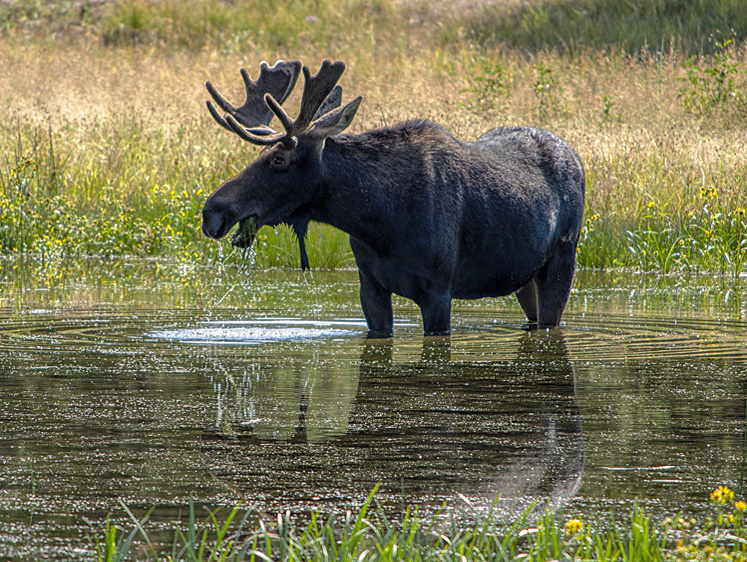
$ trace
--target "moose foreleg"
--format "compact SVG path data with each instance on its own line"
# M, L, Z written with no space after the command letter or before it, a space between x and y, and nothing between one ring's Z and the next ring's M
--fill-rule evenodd
M524 312L530 324L536 324L538 317L538 306L536 284L534 279L532 279L519 289L515 293Z
M423 320L424 330L424 335L429 336L450 335L450 323L451 299L450 295L430 295L416 303L420 306Z
M392 293L373 280L369 278L359 271L360 287L360 299L362 308L369 329L368 338L388 338L393 336L393 314L391 298Z

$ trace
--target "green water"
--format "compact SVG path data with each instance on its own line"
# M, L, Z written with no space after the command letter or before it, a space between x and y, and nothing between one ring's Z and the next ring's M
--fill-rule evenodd
M509 518L537 498L568 514L598 517L627 512L636 501L654 515L704 508L710 491L721 483L738 490L742 471L747 375L747 326L744 281L706 277L663 277L580 271L561 329L550 333L527 333L515 298L454 303L452 337L423 339L417 307L402 299L395 300L395 336L392 340L367 341L358 301L356 272L253 272L200 268L153 262L89 261L46 266L11 261L0 263L0 559L86 559L92 555L87 533L106 519L127 523L120 499L138 516L154 505L152 536L169 543L192 496L199 508L243 505L267 516L288 509L301 515L315 508L327 513L359 506L376 483L383 484L377 498L395 516L406 504L430 514L445 502L457 514L481 513L496 500L501 518Z

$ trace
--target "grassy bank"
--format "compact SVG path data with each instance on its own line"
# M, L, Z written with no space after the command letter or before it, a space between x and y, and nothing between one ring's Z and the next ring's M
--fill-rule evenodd
M242 91L237 69L244 65L254 75L259 61L298 57L314 67L324 57L345 59L349 67L341 81L347 96L364 95L364 102L351 129L356 132L414 117L431 118L467 140L496 125L540 125L558 133L578 148L587 169L587 210L578 257L581 266L743 273L747 256L747 231L746 56L747 9L741 1L692 0L688 9L673 1L611 3L605 0L507 2L497 6L455 3L446 8L419 1L369 0L222 3L203 0L148 2L142 0L43 3L21 0L0 4L0 152L0 254L30 254L46 262L65 255L160 256L201 263L245 259L225 243L206 241L199 231L200 206L213 189L252 160L257 151L218 127L204 109L204 80L209 79L238 102ZM353 261L345 235L324 226L312 226L308 246L312 268L350 267ZM298 263L297 245L289 229L261 229L254 258L257 267L295 267ZM298 106L297 92L288 105Z
M723 486L711 493L712 514L701 519L676 516L657 522L636 507L626 521L593 524L576 517L556 516L550 511L530 508L510 524L497 525L490 514L473 523L450 522L445 512L427 520L408 510L397 523L381 510L372 507L373 493L356 513L348 511L345 517L324 519L316 512L305 522L299 522L288 512L269 523L256 519L256 515L236 507L225 515L211 513L201 522L192 503L185 517L185 529L176 532L172 546L153 544L148 534L148 515L138 518L123 504L132 522L121 529L109 522L93 535L98 561L122 560L137 552L140 560L283 560L338 561L449 560L541 561L560 560L647 561L680 560L747 560L747 531L745 527L745 501L734 501L734 492Z

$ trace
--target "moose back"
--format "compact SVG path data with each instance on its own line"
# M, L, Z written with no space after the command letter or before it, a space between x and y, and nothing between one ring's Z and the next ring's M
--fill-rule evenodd
M584 205L585 181L580 156L565 142L548 131L527 127L498 128L489 131L473 142L460 141L441 127L428 121L410 121L397 126L355 134L340 134L349 126L361 102L360 96L342 106L342 89L336 85L345 68L345 63L324 61L316 76L298 61L279 61L272 67L263 62L256 82L242 69L247 98L242 106L231 105L208 81L207 88L216 103L206 102L216 122L248 142L266 147L248 167L221 185L207 200L203 209L202 231L209 237L219 239L240 222L233 244L250 245L257 227L288 223L298 235L302 268L308 267L304 238L309 221L325 222L347 233L359 272L361 305L372 337L390 337L393 331L392 293L409 298L421 308L425 335L449 334L451 299L472 299L516 294L531 326L558 326L570 292ZM281 106L303 72L304 88L298 117L293 121ZM268 126L275 115L285 130L277 132Z

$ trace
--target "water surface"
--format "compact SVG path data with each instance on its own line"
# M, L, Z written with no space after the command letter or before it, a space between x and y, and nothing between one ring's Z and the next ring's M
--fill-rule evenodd
M721 484L739 489L743 457L747 344L743 280L580 272L562 328L551 333L525 332L518 303L512 298L455 302L451 338L422 338L418 309L404 299L395 299L395 338L368 341L358 302L356 272L248 272L190 269L158 262L74 262L49 269L12 261L0 265L0 558L90 558L87 519L95 528L110 514L115 521L126 522L120 499L140 516L154 505L153 534L168 543L191 497L202 507L233 506L238 501L268 516L281 510L337 512L360 505L378 482L378 500L395 515L403 505L415 505L426 515L444 504L459 513L481 512L496 500L501 518L509 518L539 497L570 516L600 517L628 511L635 501L654 514L704 509L709 491Z

